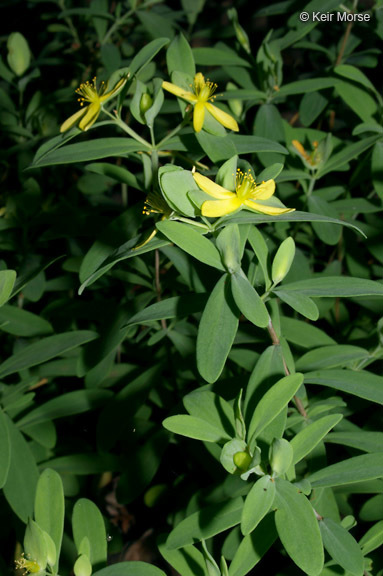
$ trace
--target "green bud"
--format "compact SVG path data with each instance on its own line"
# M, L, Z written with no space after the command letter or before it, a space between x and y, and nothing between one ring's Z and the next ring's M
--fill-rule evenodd
M14 32L9 36L7 44L8 52L7 60L10 67L13 72L18 76L22 76L28 68L30 64L31 56L30 50L28 44L26 40L22 34L18 32Z
M228 99L228 104L231 110L237 117L241 116L243 109L243 101L238 99ZM226 86L226 90L229 91L234 91L238 90L238 86L232 82L228 82Z
M280 283L285 277L288 273L294 259L295 253L295 244L293 238L289 237L283 241L278 250L275 256L272 266L272 279L275 285L276 284Z
M88 556L83 554L79 556L75 563L73 570L75 576L91 576L92 572L92 566Z
M150 109L153 103L153 99L152 98L149 94L145 93L141 95L140 106L140 113L143 115Z
M217 246L220 252L224 266L231 275L236 272L241 268L240 238L239 229L237 224L229 224L219 233L217 240Z
M241 452L237 452L233 457L234 464L235 464L238 469L242 471L246 471L248 468L252 460L251 456L246 452L242 451Z
M269 454L269 462L274 475L275 476L279 476L285 473L289 468L292 462L293 458L293 448L289 442L282 438L280 439L274 439L270 447Z

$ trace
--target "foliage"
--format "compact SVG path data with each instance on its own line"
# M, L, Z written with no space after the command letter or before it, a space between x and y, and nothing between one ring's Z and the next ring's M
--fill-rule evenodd
M383 402L383 257L380 216L383 198L383 106L378 44L383 38L382 4L313 0L303 7L297 2L228 2L137 0L73 2L66 0L16 2L9 6L8 32L1 45L0 78L1 115L0 318L2 361L0 368L0 474L3 553L0 572L87 576L244 576L258 573L319 576L383 575L380 548L383 542L383 466L381 406ZM149 528L153 537L150 558L120 555L126 544L143 543ZM24 29L18 19L21 10L31 20ZM333 21L313 18L320 13L334 16ZM308 23L299 19L303 9L310 15ZM78 85L79 109L72 95Z

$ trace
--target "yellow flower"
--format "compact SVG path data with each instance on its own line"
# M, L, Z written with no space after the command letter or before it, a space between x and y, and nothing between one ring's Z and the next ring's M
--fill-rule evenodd
M43 570L42 569L39 564L35 561L33 560L29 560L24 557L24 553L23 552L20 559L15 561L15 566L17 570L24 570L24 575L31 573L36 574Z
M194 91L185 91L185 89L167 81L163 81L162 88L194 105L193 120L193 127L196 132L200 132L203 127L206 109L220 124L229 129L235 131L239 130L238 124L234 118L209 102L215 98L214 93L216 91L217 85L214 83L206 81L202 73L197 73L194 77L194 81L191 87Z
M322 160L322 151L318 147L319 145L317 141L312 142L313 149L311 153L309 154L298 140L292 140L292 144L295 149L301 157L311 167L316 167Z
M62 133L70 129L79 121L78 125L80 129L86 131L95 123L102 109L103 103L115 96L120 92L126 83L128 77L126 76L119 80L112 90L107 92L108 84L102 81L100 87L97 89L96 76L91 83L88 81L80 85L76 92L80 96L78 99L82 108L66 120L61 126L60 131ZM85 108L84 103L89 103Z
M230 191L215 183L206 177L198 173L194 173L193 176L197 184L202 190L215 199L211 201L206 201L202 204L201 211L203 216L212 217L219 217L224 216L240 209L244 206L254 211L270 215L278 215L294 211L294 209L287 208L265 203L268 199L272 197L275 191L275 184L274 180L269 180L258 185L256 183L250 172L244 173L238 169L236 176L235 192Z

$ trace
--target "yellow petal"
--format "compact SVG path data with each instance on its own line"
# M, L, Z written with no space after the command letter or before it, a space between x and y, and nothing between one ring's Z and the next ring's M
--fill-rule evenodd
M193 174L194 179L199 187L205 192L211 196L217 199L222 200L230 199L236 197L234 193L227 190L214 182L208 178L198 173Z
M278 215L294 211L296 209L283 208L261 204L257 202L250 200L245 200L244 203L247 207L258 212L269 215Z
M239 131L238 125L236 121L233 117L216 106L206 102L206 108L215 119L221 124L225 127L231 130L235 131Z
M79 124L80 129L85 131L89 129L96 121L101 111L101 106L99 102L96 102L91 104L87 107L85 116L81 120Z
M269 180L259 185L257 185L255 189L251 195L251 198L262 200L266 200L268 199L274 194L275 190L275 181L273 180Z
M205 115L205 106L206 104L202 102L197 102L194 107L193 116L193 125L195 132L199 133L202 129Z
M126 77L120 79L114 87L113 89L108 92L105 92L100 98L101 101L105 101L118 94L123 88L126 83L128 78Z
M201 212L203 216L210 217L219 217L224 216L233 212L237 210L241 207L241 202L235 194L233 198L226 200L207 201L202 204Z
M71 116L62 124L60 128L60 132L62 133L67 131L74 126L83 115L85 115L87 108L81 108L81 109Z
M165 81L162 84L162 88L175 95L188 101L193 103L197 101L197 97L191 92L187 91L184 89L172 83Z

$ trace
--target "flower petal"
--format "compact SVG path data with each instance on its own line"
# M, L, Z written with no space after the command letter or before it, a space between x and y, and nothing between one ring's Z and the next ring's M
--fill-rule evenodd
M81 120L79 124L80 129L85 131L89 129L96 121L101 111L101 106L99 102L96 102L91 104L87 107L85 116Z
M257 185L254 191L251 195L251 198L259 200L266 200L270 198L274 194L275 190L275 181L273 180L269 180L259 185Z
M244 203L250 209L264 214L271 215L278 215L295 211L295 209L286 208L282 208L263 204L250 200L245 200Z
M222 200L230 199L236 197L234 193L227 190L214 182L208 178L198 173L193 174L194 179L199 187L205 192L211 196L217 199Z
M239 131L238 125L236 121L233 117L216 106L209 103L205 103L206 107L210 113L220 124L229 129L235 131Z
M72 115L67 119L63 123L60 128L60 132L62 133L67 131L75 125L81 117L85 115L87 108L86 106L86 108L82 108Z
M190 102L194 103L197 101L197 97L193 93L182 88L172 83L165 81L163 81L162 86L162 88L173 94Z
M234 197L230 199L226 200L219 200L207 201L202 204L201 211L202 215L208 217L219 217L224 216L233 212L237 210L241 207L241 202L239 198L234 195Z
M205 105L207 105L203 102L197 102L194 107L193 116L193 125L195 132L199 133L202 129L205 116Z
M113 89L107 92L100 96L100 100L105 101L116 95L122 90L126 83L128 79L127 75L126 77L121 78L116 84Z

